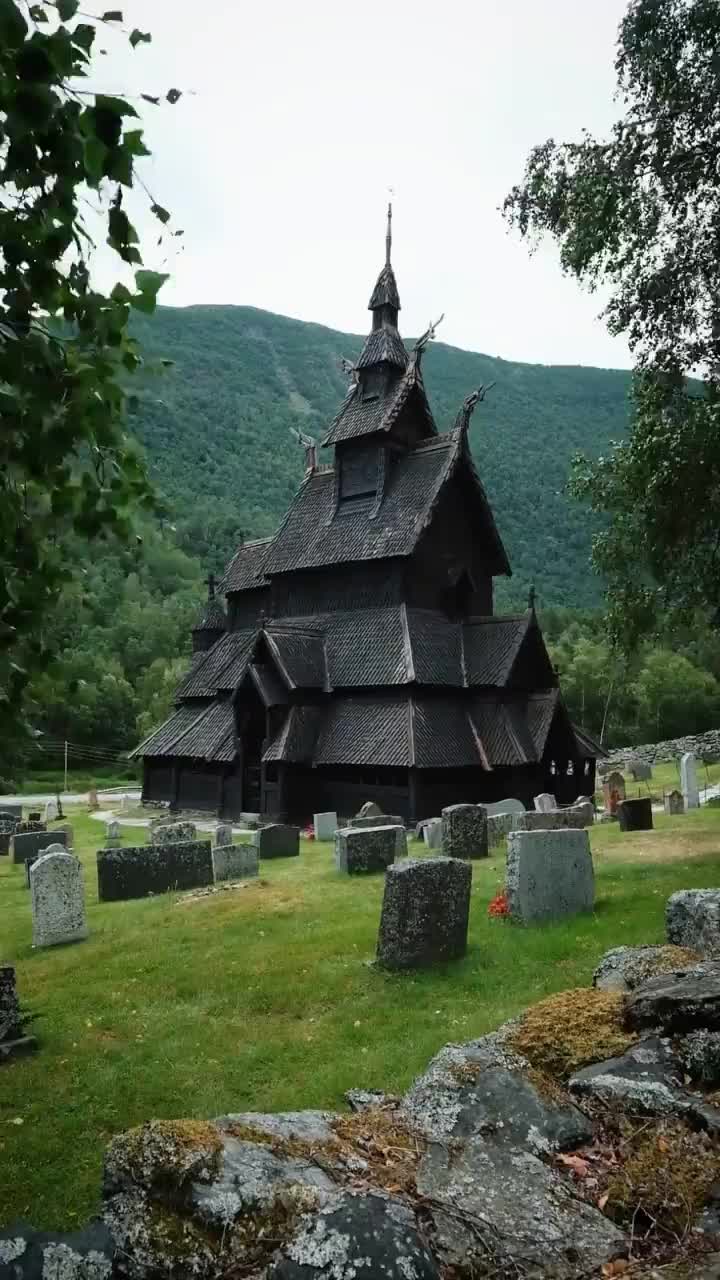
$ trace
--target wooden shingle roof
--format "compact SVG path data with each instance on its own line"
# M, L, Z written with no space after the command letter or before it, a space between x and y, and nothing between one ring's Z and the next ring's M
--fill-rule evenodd
M349 439L354 439L377 433L388 434L407 405L412 402L416 415L423 423L426 435L437 435L437 430L428 401L418 361L412 361L403 375L390 379L382 393L375 399L364 399L363 387L359 383L351 387L328 431L322 442L323 446L330 446Z

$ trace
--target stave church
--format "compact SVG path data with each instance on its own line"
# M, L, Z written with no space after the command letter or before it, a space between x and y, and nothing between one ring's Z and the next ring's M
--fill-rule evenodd
M132 753L143 760L143 799L235 818L244 812L305 823L318 810L350 817L367 799L413 823L457 802L492 802L512 795L531 807L534 794L549 790L561 804L594 791L597 744L570 722L530 596L527 612L498 616L493 609L493 579L512 570L468 444L468 423L484 389L469 394L449 430L438 431L425 390L422 362L432 328L408 351L398 331L400 300L391 260L391 214L389 210L385 261L370 298L371 330L350 376L348 391L322 441L333 461L319 464L314 441L307 439L305 476L276 534L240 545L217 586L210 578L207 604L193 629L191 666L175 694L174 712Z

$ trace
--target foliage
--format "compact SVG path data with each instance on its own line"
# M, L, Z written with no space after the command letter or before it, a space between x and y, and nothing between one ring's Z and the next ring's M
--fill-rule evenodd
M150 314L165 276L143 268L137 234L125 210L126 195L137 182L137 162L148 154L136 108L127 100L88 88L99 23L113 31L123 20L118 10L94 20L79 12L79 0L44 0L28 5L16 0L0 0L0 546L0 703L4 727L17 726L21 699L31 670L39 667L48 649L42 626L60 592L67 569L66 538L68 532L91 538L107 533L128 536L132 508L153 502L139 451L123 430L127 377L142 365L138 342L127 333L131 308ZM134 286L118 283L108 297L93 286L90 267L94 241L101 234L124 268L134 268ZM164 226L170 215L155 203L152 210ZM132 46L151 37L135 30L128 38Z
M623 114L604 141L585 133L579 142L558 143L551 139L532 149L522 182L506 197L505 214L511 224L533 243L547 233L558 242L562 267L591 288L601 284L611 289L605 315L611 332L626 335L637 362L634 426L629 442L593 463L578 461L574 489L598 511L610 514L611 524L595 539L594 562L607 581L611 634L629 647L652 623L660 606L720 608L717 531L720 515L720 434L718 430L718 378L720 374L720 189L717 178L720 161L720 8L714 0L632 0L619 30L616 69ZM699 370L704 380L700 388L685 379Z
M5 1220L30 1219L40 1228L69 1229L96 1211L104 1152L113 1135L148 1121L313 1107L342 1111L344 1090L353 1087L403 1091L443 1044L481 1036L558 989L587 983L602 954L620 939L630 945L662 940L664 902L673 890L707 886L717 864L720 812L712 811L656 820L657 831L621 837L613 823L592 830L598 912L528 929L504 927L486 915L503 870L500 856L474 864L468 955L457 963L412 975L383 975L363 961L374 956L384 877L339 877L327 842L303 843L301 858L267 862L261 877L239 889L189 901L172 894L121 903L98 904L96 862L103 824L71 808L67 812L84 869L90 937L78 947L30 951L28 901L22 870L0 859L0 908L3 924L3 960L17 965L20 999L42 1013L40 1054L3 1070L3 1159L14 1174L2 1188ZM135 843L138 829L124 828L124 843ZM47 1107L47 1080L52 1079L54 1107Z

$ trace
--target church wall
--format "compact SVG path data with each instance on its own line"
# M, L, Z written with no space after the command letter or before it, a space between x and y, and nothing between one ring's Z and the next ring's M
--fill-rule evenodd
M417 819L440 815L442 808L457 803L489 803L513 797L519 800L528 808L533 808L533 798L541 789L545 773L541 764L504 768L496 768L489 772L480 768L449 770L435 770L419 771L417 777Z
M335 811L341 819L355 815L365 801L373 800L387 813L409 818L409 796L406 770L377 769L369 771L356 768L334 769L310 769L300 766L288 766L284 800L292 820L311 821L314 812Z
M248 627L252 627L258 620L263 609L269 614L270 610L270 587L263 587L228 595L228 624L229 630L241 630Z
M154 759L150 757L144 760L142 795L143 801L170 802L174 799L174 777L172 764L163 759Z
M446 594L464 569L472 578L475 590L467 603L467 613L488 616L493 613L493 584L484 559L476 528L468 513L463 487L457 479L450 483L434 514L432 520L406 570L406 596L408 605L421 608L447 609L448 601Z
M273 581L271 599L268 608L271 616L277 618L308 615L342 609L377 607L399 603L401 599L401 575L399 561L371 562L279 575Z

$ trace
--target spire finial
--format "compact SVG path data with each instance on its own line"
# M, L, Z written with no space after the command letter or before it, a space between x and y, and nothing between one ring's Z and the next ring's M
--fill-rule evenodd
M386 266L390 266L391 258L392 234L392 200L388 202L387 218L386 243Z

